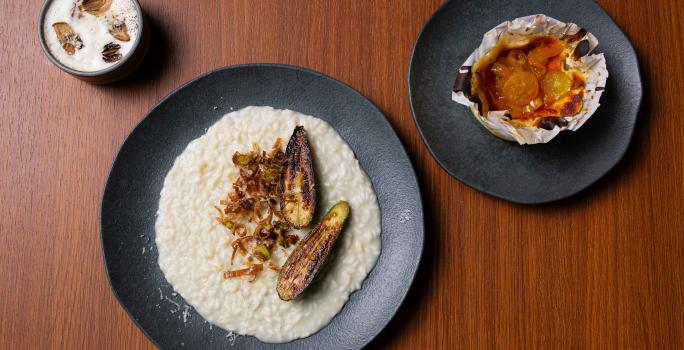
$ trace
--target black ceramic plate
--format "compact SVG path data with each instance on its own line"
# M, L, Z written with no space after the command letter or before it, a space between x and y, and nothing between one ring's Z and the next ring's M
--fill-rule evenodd
M286 349L357 349L368 343L390 320L402 302L414 277L421 256L424 234L422 204L416 177L403 146L381 112L355 90L329 77L301 68L277 65L246 65L221 69L195 79L167 97L151 110L124 142L114 162L104 190L101 211L101 236L106 266L113 291L131 317L151 340L161 348L211 348ZM184 302L180 295L175 295L157 264L154 223L163 181L174 160L192 140L204 134L205 130L226 113L250 105L267 105L282 109L290 109L322 118L332 125L353 150L375 189L381 210L382 250L376 265L359 291L353 293L345 306L329 325L310 337L283 344L268 344L247 336L232 337L227 331L212 326Z
M629 41L604 10L592 0L479 0L475 1L450 1L443 5L425 25L415 45L409 69L409 89L412 110L416 124L428 148L436 160L451 176L476 189L494 196L520 203L542 203L561 199L577 193L603 176L621 159L627 148L633 132L642 96L642 85L636 55ZM451 91L460 66L479 45L485 32L507 20L538 13L542 13L565 22L574 22L595 35L600 43L594 52L605 54L609 76L598 110L577 132L564 131L549 143L523 146L499 139L478 124L467 108L451 100Z

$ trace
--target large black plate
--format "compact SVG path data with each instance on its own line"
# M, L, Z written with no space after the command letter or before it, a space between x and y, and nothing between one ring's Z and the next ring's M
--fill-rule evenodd
M629 41L604 10L592 0L479 0L475 1L451 1L444 4L425 25L415 45L409 69L409 89L412 110L416 124L428 148L436 160L451 176L476 189L494 196L520 203L541 203L562 199L578 192L587 187L609 171L622 157L630 142L642 97L642 86L636 54ZM479 45L484 33L504 21L541 12L562 21L576 23L594 34L600 41L596 51L605 53L609 75L606 89L600 100L601 106L585 125L576 132L564 131L549 143L523 146L496 138L475 121L468 108L451 101L451 90L459 67Z
M353 89L333 79L309 70L281 65L246 65L221 69L195 79L167 97L151 110L124 142L113 164L103 195L101 211L101 235L105 261L112 289L124 308L148 337L161 348L226 348L233 344L236 348L320 349L355 349L367 344L390 320L402 302L414 277L422 252L424 228L421 198L413 168L401 143L381 112L369 101ZM382 250L376 265L359 291L355 292L339 314L323 329L310 337L283 344L265 344L253 337L241 336L233 339L227 331L211 326L191 308L184 318L184 302L180 295L175 295L159 268L154 229L155 217L163 181L173 162L190 141L204 134L205 130L224 114L249 105L266 105L294 110L319 117L331 124L351 147L371 180L379 201L382 225Z

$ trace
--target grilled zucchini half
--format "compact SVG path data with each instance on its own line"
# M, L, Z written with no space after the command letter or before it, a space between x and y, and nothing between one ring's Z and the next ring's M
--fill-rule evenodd
M277 291L280 298L285 301L289 301L294 299L302 293L310 284L328 256L342 229L350 213L350 205L345 201L341 201L336 204L327 212L325 216L299 244L291 254L281 269L277 285Z
M303 126L297 126L294 130L286 149L284 168L281 178L280 184L282 203L282 210L284 218L295 228L302 228L307 226L313 218L316 205L316 195L314 174L311 153L306 132Z

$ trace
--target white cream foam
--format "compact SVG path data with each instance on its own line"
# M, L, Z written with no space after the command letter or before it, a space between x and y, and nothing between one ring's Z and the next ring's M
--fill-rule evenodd
M100 16L95 16L89 13L79 11L78 6L82 0L53 0L49 6L44 17L43 28L46 44L53 56L59 61L70 68L80 71L97 71L107 68L120 62L128 55L139 34L141 18L132 0L113 0L110 9ZM62 47L52 26L58 22L64 22L70 25L75 32L80 36L83 46L72 55L68 54ZM126 42L118 40L109 33L109 22L115 17L125 21L130 39ZM103 46L111 42L121 46L119 52L122 56L121 60L110 63L104 61L102 57Z

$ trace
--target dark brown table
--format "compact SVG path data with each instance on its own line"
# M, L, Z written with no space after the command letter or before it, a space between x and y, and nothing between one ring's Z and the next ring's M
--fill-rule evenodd
M357 88L384 112L406 146L419 176L425 199L427 229L424 259L406 303L372 347L400 349L493 348L684 348L684 70L684 1L603 0L599 1L631 39L638 53L645 83L645 97L632 144L622 162L596 185L569 200L542 206L516 205L482 194L449 177L430 156L416 130L410 112L407 91L407 66L418 31L441 1L362 1L140 0L154 28L153 50L142 70L132 78L111 86L94 86L72 78L54 67L41 51L36 30L40 1L5 1L0 7L0 244L0 257L0 349L107 349L154 348L116 302L105 277L98 230L99 202L109 166L125 136L153 104L185 81L217 67L248 62L276 62L303 66L325 73Z

